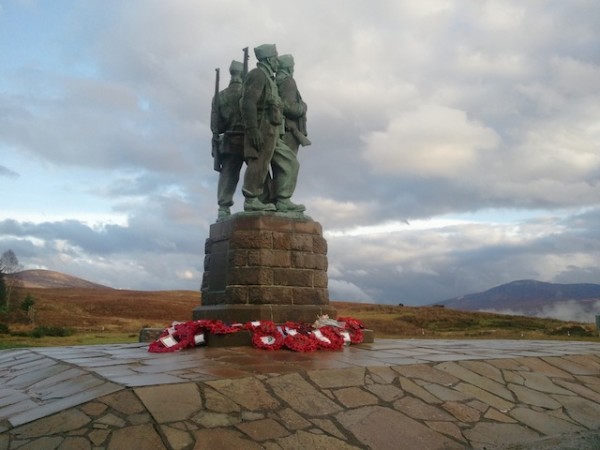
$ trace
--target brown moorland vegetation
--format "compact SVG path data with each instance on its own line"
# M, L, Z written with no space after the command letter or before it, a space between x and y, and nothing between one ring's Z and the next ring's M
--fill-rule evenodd
M72 345L86 343L131 342L137 341L139 330L144 327L163 328L175 321L187 321L192 319L192 310L200 304L199 291L136 291L109 289L57 288L53 289L27 288L19 294L22 299L28 294L34 299L33 323L23 314L16 316L0 316L0 321L9 327L11 334L0 334L0 348L23 345ZM591 324L569 323L557 320L522 316L513 316L479 312L470 312L434 307L419 307L365 304L332 301L340 317L349 316L362 320L368 328L374 329L376 337L421 338L518 338L532 339L555 338L584 339L597 340L595 327ZM71 337L34 339L25 334L40 326L44 327L67 328L75 332Z

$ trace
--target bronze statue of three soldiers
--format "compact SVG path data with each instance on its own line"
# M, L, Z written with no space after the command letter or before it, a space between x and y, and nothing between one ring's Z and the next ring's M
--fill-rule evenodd
M218 68L211 114L211 128L213 135L212 152L215 170L219 171L218 196L218 221L230 216L234 193L239 181L241 166L246 162L242 191L245 198L244 212L273 212L302 214L306 207L291 201L296 185L299 168L297 153L300 145L305 146L312 144L307 138L306 121L307 104L303 102L293 77L294 61L292 55L278 55L275 44L265 44L253 49L258 62L255 68L248 72L247 65L248 57L247 48L244 49L244 62L232 61L229 69L231 77L230 84L226 89L219 91L219 70Z

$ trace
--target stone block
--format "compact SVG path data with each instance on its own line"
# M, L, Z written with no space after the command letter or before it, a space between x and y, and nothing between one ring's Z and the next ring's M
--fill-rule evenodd
M285 232L292 232L294 228L293 222L285 218L279 217L272 215L255 216L249 215L244 215L237 218L235 222L235 231L244 230L265 230Z
M301 288L297 287L292 289L292 303L295 305L327 305L329 302L328 293L327 289L309 288Z
M297 269L301 269L305 268L305 258L307 254L305 252L301 252L293 251L295 252L290 252L291 266L293 268Z
M322 235L322 226L318 222L310 221L294 221L294 232L302 234L307 234Z
M273 249L280 250L289 251L292 247L291 240L292 242L292 234L290 233L273 232Z
M155 341L159 337L163 330L162 328L143 328L140 330L139 337L139 342L151 342Z
M211 225L209 233L210 239L216 242L228 239L231 235L233 231L234 227L234 221L221 221L223 222L218 222Z
M272 274L272 283L277 286L288 286L309 287L313 286L313 270L284 268L282 269L274 268Z
M239 267L249 265L248 259L250 251L241 249L230 249L228 255L228 267Z
M230 248L235 249L269 249L273 248L273 233L269 231L239 231L234 234L229 241Z
M315 321L316 317L327 313L329 317L336 318L336 309L328 305L310 305L302 306L290 305L258 304L256 305L214 305L202 306L194 309L193 314L193 320L207 319L216 320L221 320L227 323L243 323L255 320L269 320L279 323L283 323L289 320L300 322L306 322L311 323Z
M370 329L364 329L363 332L363 343L374 343L374 331Z
M208 289L209 282L210 278L210 273L208 272L204 272L203 275L201 286L201 290L205 290Z
M202 305L217 305L226 303L228 297L225 296L225 292L217 292L203 291L201 301L202 299Z
M206 345L209 347L230 347L247 346L251 346L251 336L248 330L242 330L235 333L219 335L215 334L207 333L206 338Z
M223 291L227 284L227 275L226 266L223 261L215 258L212 263L220 263L218 264L213 264L213 269L209 272L205 272L208 279L207 282L208 285L207 290L212 291Z
M239 267L230 269L228 276L228 283L231 285L270 285L274 284L274 278L273 269L259 266L253 267Z
M248 255L247 262L249 266L258 266L281 267L291 267L291 257L289 251L279 250L262 249L260 250L249 250Z
M222 254L226 254L229 250L229 242L225 240L226 241L213 242L211 246L211 251L208 253L212 255Z
M319 254L326 255L328 247L327 246L327 242L323 237L319 235L320 236L313 236L313 246L312 251L317 254Z
M291 267L299 269L310 269L324 271L327 264L326 260L326 256L319 254L310 253L304 252L291 252L291 260L292 264Z
M328 264L328 261L326 256L325 255L315 254L314 263L314 265L313 269L321 271L326 272Z
M312 252L313 248L313 236L305 234L291 234L290 250L309 252Z
M327 272L323 271L315 271L313 275L313 286L316 288L327 288L328 286L328 277Z
M283 305L292 304L292 293L290 288L275 286L253 286L248 289L248 304L274 304Z
M249 301L249 291L247 286L228 286L225 292L224 297L225 299L223 303L234 304L247 304Z

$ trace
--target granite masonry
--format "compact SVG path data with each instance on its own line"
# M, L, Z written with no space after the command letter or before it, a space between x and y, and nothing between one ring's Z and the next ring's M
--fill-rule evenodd
M304 216L293 218L270 213L236 214L225 220L212 224L205 246L204 274L201 288L203 305L193 310L193 319L218 319L227 323L257 320L271 320L280 324L288 320L313 323L318 315L325 314L335 317L335 311L329 304L327 269L327 243L323 237L321 225Z

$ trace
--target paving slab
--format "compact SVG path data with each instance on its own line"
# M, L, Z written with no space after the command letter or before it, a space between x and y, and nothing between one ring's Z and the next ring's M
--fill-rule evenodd
M557 409L561 407L560 403L555 400L548 394L528 388L524 386L508 384L508 387L516 396L519 402L552 410Z
M63 448L74 449L160 448L181 450L234 447L274 450L315 448L366 449L407 448L448 449L596 449L600 439L600 343L575 341L380 339L372 343L346 347L341 351L303 354L286 351L268 352L248 347L198 348L167 354L150 354L146 343L130 344L18 349L0 351L0 450Z
M574 424L566 420L559 419L539 411L520 407L522 408L516 408L510 413L513 418L544 435L551 436L562 434L581 432L586 428Z
M401 446L408 449L428 448L432 450L439 449L463 449L464 446L434 431L428 427L398 411L392 410L379 406L369 406L339 413L336 418L346 430L354 435L364 447L371 448L397 450Z
M531 445L543 436L523 425L519 424L479 422L471 429L463 431L465 436L473 447L480 449L500 448L504 445L520 444Z
M134 393L139 397L142 403L158 423L165 423L181 421L190 418L194 413L203 408L201 396L196 383L180 383L162 386L147 386L140 388L134 389Z

